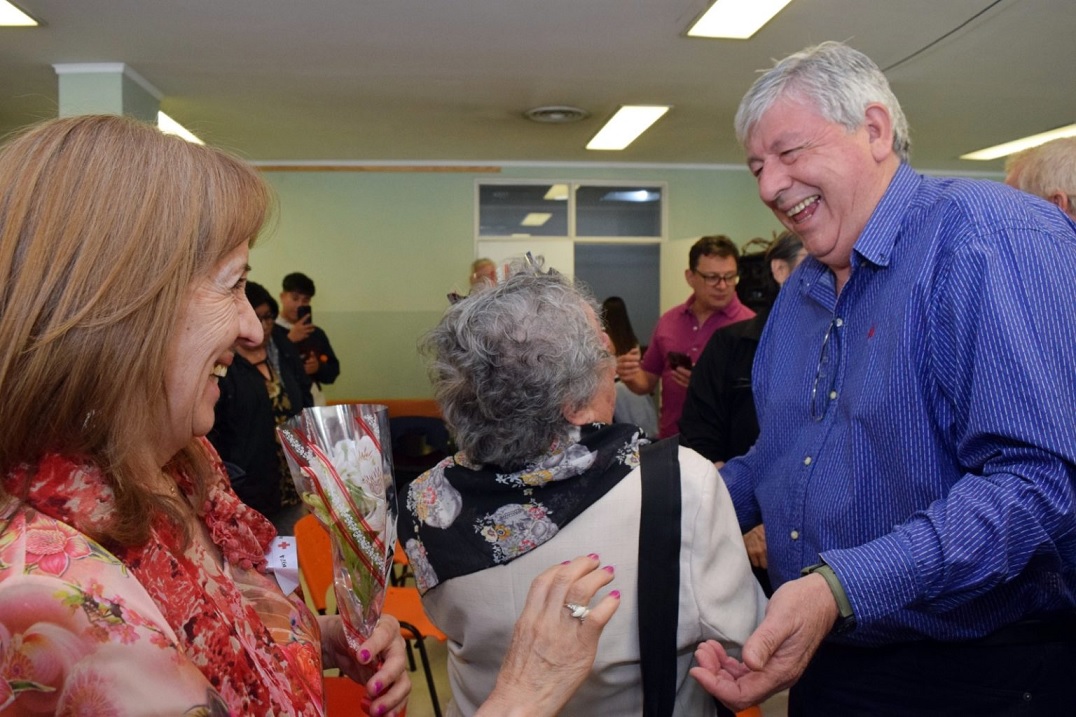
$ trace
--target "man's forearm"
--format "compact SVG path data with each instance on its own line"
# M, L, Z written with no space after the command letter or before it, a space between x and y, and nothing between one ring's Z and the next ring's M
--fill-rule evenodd
M641 369L634 373L621 377L621 381L634 393L641 395L648 395L654 390L658 377Z

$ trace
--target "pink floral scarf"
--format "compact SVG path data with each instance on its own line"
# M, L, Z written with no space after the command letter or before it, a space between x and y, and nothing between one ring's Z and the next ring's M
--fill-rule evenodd
M208 487L207 498L200 511L210 539L220 549L226 562L223 570L198 540L181 553L175 529L164 518L155 521L149 542L139 547L113 549L114 555L135 575L177 635L183 652L217 690L232 714L252 715L275 714L321 715L321 659L317 622L300 600L286 598L265 571L265 551L276 532L267 520L242 503L231 490L222 465L208 442L200 442L215 463L217 480ZM5 481L14 488L29 476L29 506L83 533L97 534L113 509L113 492L97 469L59 456L48 456L32 471L10 474ZM56 546L42 546L37 561L68 561L75 558ZM194 487L187 475L177 475L177 485L189 497Z

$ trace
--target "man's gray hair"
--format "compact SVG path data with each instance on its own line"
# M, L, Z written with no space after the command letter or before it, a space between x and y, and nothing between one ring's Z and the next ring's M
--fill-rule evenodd
M599 315L600 309L590 295L561 275L523 272L461 300L447 310L440 323L423 338L421 347L430 360L429 370L436 398L457 444L471 462L492 464L508 469L518 469L549 451L555 440L567 438L570 426L563 412L583 409L596 395L602 380L610 380L602 370L615 360L605 347L603 337L594 327L587 308Z
M1054 140L1013 155L1006 161L1006 169L1014 186L1022 191L1048 199L1055 193L1059 192L1069 197L1070 212L1076 211L1076 136Z
M907 120L885 76L874 62L861 52L841 43L830 41L797 52L779 61L753 84L741 102L735 118L735 131L742 146L765 112L779 99L789 96L808 102L828 121L839 123L851 132L862 126L865 120L865 110L869 104L878 103L886 107L891 118L893 131L893 149L903 162L909 161L911 144Z

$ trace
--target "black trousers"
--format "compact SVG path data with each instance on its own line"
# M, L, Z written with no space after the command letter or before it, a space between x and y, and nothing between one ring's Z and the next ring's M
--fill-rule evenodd
M1066 631L1036 630L1033 639L1017 630L1013 641L1003 638L959 643L922 642L873 648L823 644L798 683L789 691L789 717L961 717L999 716L1076 717L1076 639Z

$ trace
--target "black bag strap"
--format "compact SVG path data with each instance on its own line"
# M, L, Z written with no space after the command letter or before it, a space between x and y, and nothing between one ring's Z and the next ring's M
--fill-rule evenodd
M680 585L679 562L681 531L681 492L678 456L678 437L674 436L643 447L640 452L642 497L640 523L638 574L638 597L640 656L642 675L644 717L669 717L673 712L676 692L678 606Z

